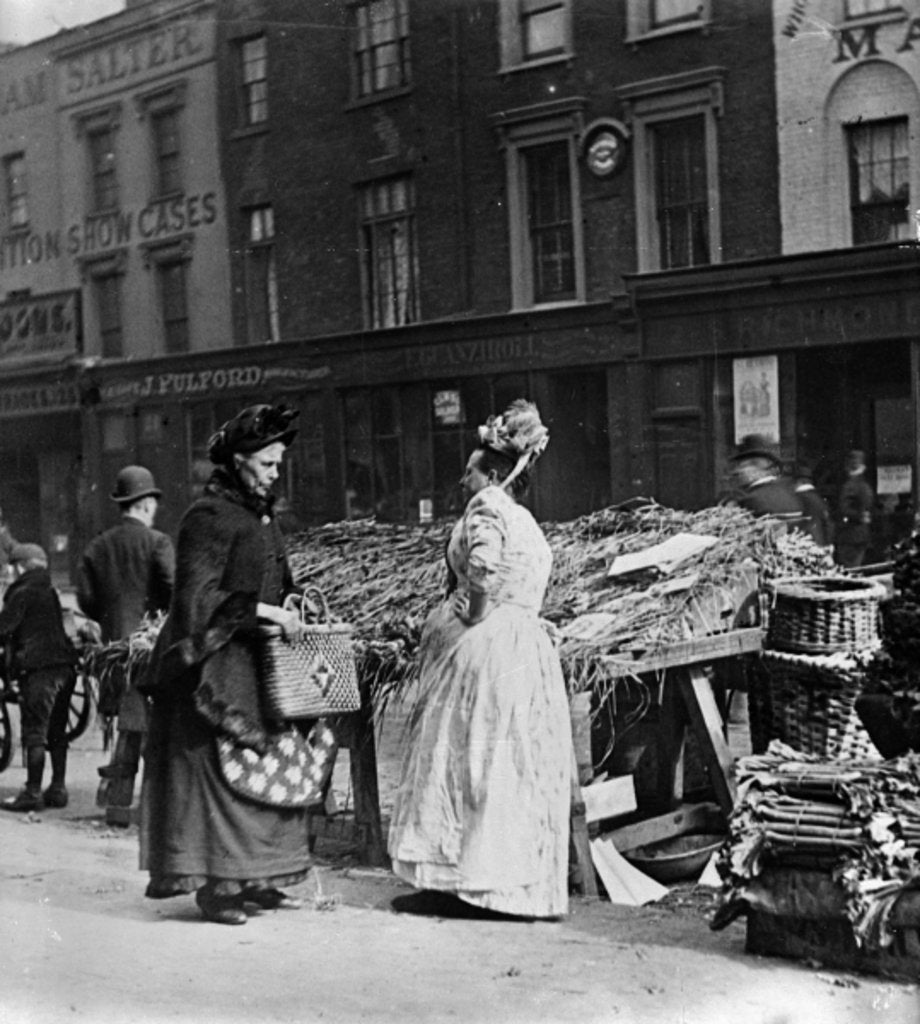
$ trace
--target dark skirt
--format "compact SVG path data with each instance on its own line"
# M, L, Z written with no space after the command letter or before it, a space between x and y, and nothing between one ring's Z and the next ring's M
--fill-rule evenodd
M304 880L310 867L305 810L266 807L237 796L223 780L218 763L213 729L199 716L190 700L157 702L152 711L145 750L142 798L140 867L151 875L147 895L155 899L193 891L208 883L221 895L233 895L245 888L292 885Z

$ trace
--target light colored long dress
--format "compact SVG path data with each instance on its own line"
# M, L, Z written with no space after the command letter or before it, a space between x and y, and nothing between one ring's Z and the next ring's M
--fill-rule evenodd
M571 731L565 687L558 656L538 618L551 568L551 551L533 516L500 488L489 485L474 496L454 528L448 548L448 561L457 577L459 593L468 594L471 584L487 593L494 607L482 622L468 627L454 612L449 598L431 613L423 633L420 655L420 691L408 735L389 837L389 849L395 873L418 888L450 891L472 904L500 912L531 917L554 917L566 913L571 763Z

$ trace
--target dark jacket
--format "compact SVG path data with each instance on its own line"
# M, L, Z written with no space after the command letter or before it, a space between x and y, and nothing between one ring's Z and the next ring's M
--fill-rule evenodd
M874 498L873 491L862 474L851 474L841 487L839 503L839 522L836 538L838 545L868 545L870 538L870 528Z
M802 504L804 513L808 520L802 528L821 546L826 547L831 543L832 535L829 510L823 498L811 483L804 481L796 485L796 492Z
M803 505L788 480L780 477L775 477L745 488L738 500L740 506L750 511L756 516L774 516L789 520L800 520L803 516Z
M133 517L125 516L120 524L109 529L90 542L84 553L77 580L77 598L80 609L91 618L99 622L104 642L126 637L136 629L145 614L165 611L171 598L175 569L175 557L172 543L167 535L149 527Z
M219 470L208 484L205 496L192 504L183 517L178 531L176 581L168 616L157 639L146 681L140 688L156 700L193 695L198 710L217 729L256 746L264 740L265 733L260 704L254 641L257 602L280 604L293 585L280 528L271 513L271 504L240 493Z
M0 639L6 647L14 675L24 675L36 670L72 665L76 662L76 652L64 629L62 608L47 569L35 568L27 571L7 588L0 617Z

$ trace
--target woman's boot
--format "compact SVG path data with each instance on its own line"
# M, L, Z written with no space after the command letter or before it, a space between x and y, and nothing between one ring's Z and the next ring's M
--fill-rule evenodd
M3 809L15 811L33 811L42 810L44 806L41 787L45 761L45 750L43 745L26 747L26 762L27 778L25 787L14 797L4 801L2 805Z

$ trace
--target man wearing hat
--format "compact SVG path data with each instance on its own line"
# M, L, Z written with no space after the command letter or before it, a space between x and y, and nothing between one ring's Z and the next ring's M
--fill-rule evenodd
M836 532L835 561L843 567L857 567L862 565L871 537L871 524L875 495L865 478L866 465L864 451L853 450L848 453L845 462L847 477L840 490L838 510L839 520Z
M167 535L153 528L161 492L148 468L129 464L118 473L111 497L121 510L121 521L92 540L84 552L77 580L77 600L81 610L100 625L103 643L128 637L139 625L145 614L167 610L171 597L175 571L175 556L172 542ZM142 736L146 728L146 702L134 689L121 694L117 708L119 735L111 765L99 770L104 779L99 796L100 802L129 807L133 793L133 780L139 761Z
M771 444L761 435L754 434L743 437L736 452L731 458L733 465L733 475L741 490L737 502L756 516L771 516L787 522L790 526L803 523L804 512L801 500L781 473L781 463Z
M64 629L62 607L49 575L47 554L38 544L18 543L11 550L10 561L15 579L6 592L0 618L0 637L12 675L18 681L20 693L21 738L25 753L27 777L25 787L14 797L2 802L3 809L15 811L41 810L44 806L60 808L67 806L66 772L68 707L73 688L76 653ZM46 747L50 754L52 775L50 786L42 792Z

